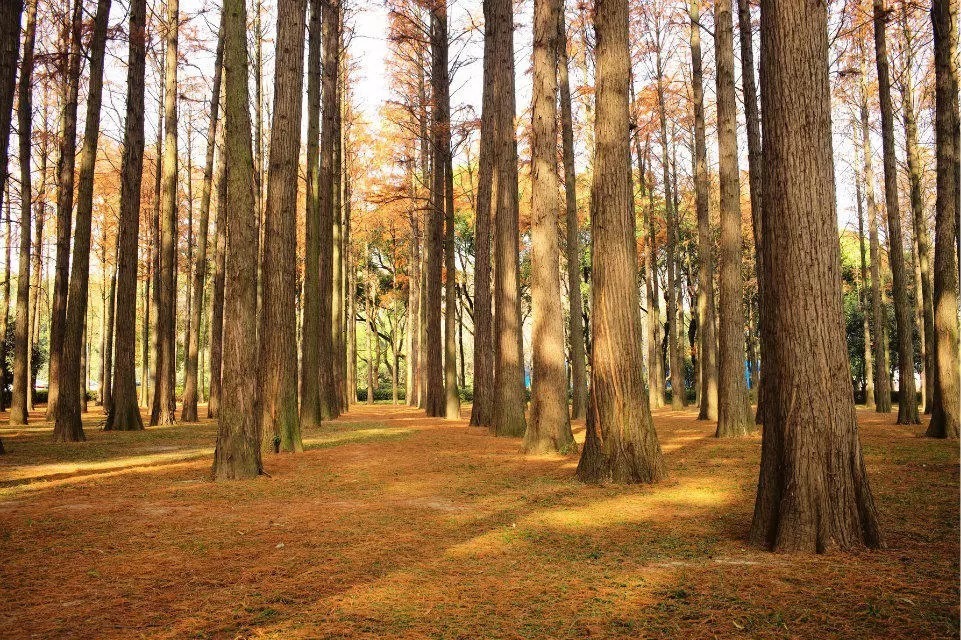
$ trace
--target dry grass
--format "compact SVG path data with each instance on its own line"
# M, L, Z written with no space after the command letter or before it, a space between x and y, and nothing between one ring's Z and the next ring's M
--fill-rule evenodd
M655 420L672 475L657 487L584 486L572 480L576 457L519 455L519 440L493 438L482 430L424 417L417 410L358 406L347 417L306 435L307 453L267 457L268 477L245 483L214 484L207 480L215 430L211 422L128 434L97 431L98 414L90 414L86 444L53 445L46 425L23 430L0 429L8 453L0 462L0 637L165 638L951 638L958 637L958 444L918 438L923 429L896 427L893 415L860 414L868 466L889 546L883 551L813 557L770 554L744 545L752 512L760 438L726 441L712 439L713 425L695 421L693 413L658 412Z

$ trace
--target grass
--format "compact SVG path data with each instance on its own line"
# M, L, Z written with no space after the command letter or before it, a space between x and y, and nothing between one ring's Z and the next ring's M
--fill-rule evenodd
M918 437L924 429L895 426L894 415L859 413L866 461L889 548L821 556L771 554L745 544L755 493L760 438L716 441L711 423L696 422L694 412L657 412L655 420L671 475L657 486L584 486L572 480L576 456L522 456L518 439L495 438L467 424L427 418L410 408L359 405L343 418L304 434L305 454L266 456L268 476L245 483L215 484L207 480L216 426L209 422L129 433L98 432L99 413L90 413L86 444L53 445L48 424L0 432L8 451L0 465L0 637L197 638L939 638L958 638L958 446Z

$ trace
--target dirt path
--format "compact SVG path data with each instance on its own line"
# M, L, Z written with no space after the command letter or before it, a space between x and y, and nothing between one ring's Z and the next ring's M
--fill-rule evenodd
M207 481L215 426L209 423L127 434L98 432L91 414L86 444L54 446L48 428L0 431L9 452L0 463L0 637L83 638L393 638L640 638L782 637L801 638L958 637L958 443L932 442L893 424L894 416L861 415L866 457L889 545L885 551L816 557L772 555L744 545L753 507L760 438L718 442L712 424L696 422L694 413L657 413L656 423L671 474L667 481L654 487L592 487L571 480L577 457L526 457L518 454L519 440L499 439L466 424L427 418L413 409L360 405L344 418L305 435L307 453L266 457L268 476L248 483L216 484Z

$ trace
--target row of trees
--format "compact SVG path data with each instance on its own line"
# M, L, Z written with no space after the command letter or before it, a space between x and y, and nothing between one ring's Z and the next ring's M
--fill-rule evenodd
M740 436L765 424L753 541L783 550L882 544L853 419L854 389L844 330L843 281L837 231L827 8L821 3L761 2L760 106L755 78L751 6L737 3L750 213L745 219L738 148L734 10L731 0L687 3L604 1L570 23L560 0L534 0L530 126L517 136L513 5L507 0L484 0L483 91L480 118L451 106L452 79L463 63L445 3L390 2L390 78L395 98L382 112L395 136L379 150L353 109L347 11L337 0L279 0L277 7L272 109L263 109L261 3L250 21L245 0L224 0L213 67L196 238L192 194L187 197L187 260L181 260L182 159L187 162L187 194L194 183L191 152L179 149L183 16L176 0L166 0L161 24L148 24L146 0L131 0L127 16L128 56L114 273L101 312L101 391L108 429L142 429L139 402L149 400L151 425L174 423L178 375L183 361L182 422L198 420L202 353L209 352L209 416L220 420L213 476L228 480L262 473L262 451L303 451L301 431L340 414L356 399L358 360L367 366L367 399L372 402L382 360L387 363L396 402L404 364L406 399L433 416L460 418L460 393L467 384L463 330L473 333L472 424L523 440L527 452L573 451L571 418L586 417L587 434L577 473L583 481L651 482L666 474L650 412L669 396L674 409L684 408L693 389L702 419L716 419L718 437ZM866 398L882 411L891 409L885 290L872 163L867 31L873 26L901 424L917 423L914 341L920 336L930 436L958 437L957 206L957 1L932 2L936 192L933 264L924 201L924 173L913 94L918 13L877 0L868 8L853 0L840 15L846 66L832 89L854 107L860 266L856 280ZM60 29L56 47L63 65L56 179L56 253L49 331L49 416L57 441L81 440L96 173L110 0L97 0L91 22L84 0L72 0L64 10L43 13ZM4 5L5 41L19 48L4 58L3 116L18 112L21 221L11 422L25 424L32 386L29 365L37 309L30 227L45 205L32 212L34 51L39 0ZM887 25L900 15L900 86L914 249L904 251ZM162 94L153 171L145 173L145 94L151 25L162 42ZM713 19L715 120L710 119L701 36ZM83 141L74 167L83 60L89 59ZM524 328L530 315L531 412L526 409ZM708 170L709 125L716 125L717 174ZM677 153L686 141L692 172L686 189ZM677 55L678 16L688 25L684 62ZM139 338L142 397L137 394L138 283L143 330ZM745 360L759 398L756 421L751 414ZM869 222L870 272L863 229L862 190ZM373 175L359 168L378 154L384 167ZM301 165L301 124L306 109L306 164ZM358 352L357 323L365 327L366 357ZM262 146L264 113L270 121L267 151ZM144 175L154 180L145 212ZM186 330L178 351L178 318Z

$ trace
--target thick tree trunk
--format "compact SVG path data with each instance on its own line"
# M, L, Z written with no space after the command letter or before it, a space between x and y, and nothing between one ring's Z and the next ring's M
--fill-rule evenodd
M0 76L0 194L4 193L8 177L8 151L14 101L17 90L17 65L20 52L20 27L24 5L22 0L8 0L0 5Z
M14 342L13 384L9 420L10 425L26 425L27 419L30 348L30 275L32 183L31 177L32 109L32 89L36 28L37 0L28 0L26 21L24 33L23 58L18 90L18 117L21 208L17 295Z
M496 134L494 126L495 97L493 93L493 36L492 17L486 16L485 22L482 107L478 165L478 181L475 217L474 305L473 313L474 335L473 362L473 402L470 419L470 426L493 426L493 403L494 363L491 294L491 219L493 187L493 159ZM484 3L485 16L490 7L488 3Z
M567 400L563 319L560 288L558 219L560 210L557 153L557 52L559 45L558 15L563 5L563 0L536 0L534 7L532 128L531 154L532 192L531 226L532 260L531 302L533 319L532 346L533 367L531 393L531 415L524 439L523 449L526 453L569 452L574 445Z
M844 332L832 148L826 4L813 0L761 0L761 90L765 164L763 190L767 201L780 203L764 210L762 233L767 251L764 271L766 299L761 330L771 332L765 368L770 396L765 410L760 477L750 540L775 551L824 552L834 548L877 547L883 545L859 442ZM798 128L799 120L809 124Z
M321 425L320 357L321 287L320 256L320 193L319 170L320 102L321 62L321 0L310 0L310 14L308 28L307 81L307 122L306 161L307 173L305 219L305 268L303 290L303 310L301 343L300 418L301 428L306 430Z
M898 343L899 388L898 424L919 424L915 379L914 356L914 325L909 293L913 273L905 268L904 247L901 226L901 214L898 199L897 171L889 65L886 44L886 24L888 13L883 0L874 0L874 28L878 83L881 111L885 196L888 225L889 259L893 278L893 291Z
M907 18L906 4L902 4L902 27L905 44L903 50L905 58L902 73L902 108L905 133L905 143L907 160L915 254L915 295L921 327L920 337L922 372L922 405L926 414L931 412L933 401L934 377L934 333L933 290L931 278L931 240L926 221L922 193L922 177L923 171L918 144L917 124L915 112L913 72L913 36Z
M959 233L958 220L961 203L961 136L959 132L959 83L957 59L959 0L932 0L931 13L934 35L936 90L936 117L937 181L934 271L934 305L935 375L934 402L931 419L926 435L930 437L958 438L961 408L961 381L959 377L958 268L955 253Z
M582 299L581 290L581 255L580 228L577 209L572 103L568 67L567 36L564 6L562 3L557 16L558 27L557 58L558 80L560 95L560 114L566 226L566 238L565 257L568 285L569 311L569 329L572 399L571 417L577 419L585 417L587 404L587 381Z
M692 61L692 78L694 113L695 155L695 185L698 237L697 304L698 326L698 361L700 378L699 391L699 420L718 420L718 376L716 355L716 338L714 332L714 274L709 204L709 179L707 171L707 163L700 28L699 0L691 0L689 7L691 26L690 42Z
M259 376L265 448L276 451L303 452L298 412L297 375L296 258L297 195L303 87L305 21L306 0L281 0L278 11L274 82L274 103L267 179L264 242Z
M334 349L332 305L333 301L334 235L334 216L340 214L335 210L334 191L337 183L334 173L335 138L337 134L335 120L339 106L336 89L339 65L339 43L337 38L340 9L339 0L323 0L322 13L322 26L321 131L318 198L320 222L318 238L319 250L320 293L319 360L319 381L322 420L337 417L339 405L336 392L334 371L336 354Z
M872 323L871 332L874 338L874 370L875 410L880 413L888 413L891 409L891 393L885 344L885 322L882 304L881 262L878 232L877 209L874 193L874 178L868 107L867 102L866 75L864 59L866 52L862 46L861 93L860 111L862 142L861 146L864 157L864 174L869 230Z
M525 406L526 395L523 372L522 330L519 287L519 243L517 149L514 124L515 111L514 62L513 33L514 29L513 6L510 0L485 0L493 31L491 43L495 50L492 65L494 104L494 180L495 188L494 211L495 226L494 323L495 356L494 433L499 436L522 437L526 429Z
M82 49L82 0L75 0L71 19L66 91L63 100L60 128L60 147L57 165L57 204L56 223L57 227L56 260L49 343L47 421L55 420L58 407L66 316L70 258L70 244L73 212L77 117L81 65L84 55Z
M93 34L90 46L90 74L84 137L78 177L77 210L74 231L73 259L70 278L62 363L60 374L60 398L54 425L54 439L58 442L85 440L81 417L82 406L86 391L86 378L85 363L81 362L86 350L86 323L88 296L89 262L95 167L99 134L105 49L111 0L98 0Z
M730 0L718 0L715 6L717 64L717 94L721 235L719 245L719 310L718 414L717 437L732 437L744 435L754 430L754 421L750 415L745 376L745 339L743 301L743 283L741 277L742 253L740 193L736 130L736 102L734 78L733 25Z
M225 165L230 167L227 177L227 207L221 212L227 228L226 270L232 275L225 283L224 305L222 405L219 410L219 428L212 473L215 480L228 480L254 477L262 473L261 450L261 417L257 379L257 249L258 219L255 203L246 41L246 9L244 0L225 0L223 9L226 15L224 26L225 48L224 60L225 104Z
M201 207L197 242L194 257L194 269L190 307L190 328L185 365L185 380L181 418L182 422L194 422L198 420L198 359L200 347L200 332L207 267L207 247L210 207L212 196L213 176L221 92L224 42L222 17L218 37L218 41L214 63L214 73L211 93L204 175L201 197Z
M605 0L597 4L595 14L597 83L595 131L596 147L591 216L594 246L592 253L592 321L591 404L588 410L586 439L576 476L584 482L650 482L660 480L666 473L645 393L641 347L641 324L637 282L637 262L634 218L632 209L628 99L630 57L628 47L628 0Z

